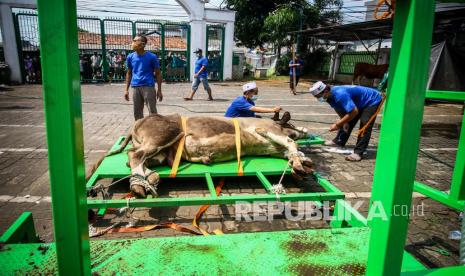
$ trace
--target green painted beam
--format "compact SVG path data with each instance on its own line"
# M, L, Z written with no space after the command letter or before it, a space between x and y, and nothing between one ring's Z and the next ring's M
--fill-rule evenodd
M460 201L452 198L449 194L431 187L419 182L415 181L414 184L414 190L432 199L452 208L457 210L458 211L463 211L465 206L465 201Z
M431 276L446 276L461 275L465 275L465 266L450 266L452 267L447 267L435 269L426 269L422 270L410 271L402 272L401 275L404 276L422 276L426 275Z
M76 5L75 1L51 0L38 0L38 13L43 79L43 89L48 149L49 166L54 226L54 231L57 253L58 268L61 275L90 275L89 245L85 183L83 134L78 53Z
M465 92L463 91L447 91L431 90L427 90L426 92L426 96L424 96L428 99L445 100L456 101L460 101L464 102L465 100Z
M273 189L272 184L271 184L263 173L259 171L257 171L256 175L264 187L267 192L271 194L273 193Z
M210 192L210 196L213 198L217 198L215 187L213 181L213 180L210 173L205 173L205 176L208 188Z
M462 119L462 123L461 132L459 137L459 141L458 148L456 155L456 159L452 177L450 192L450 198L454 200L465 200L465 114Z
M318 184L320 184L325 190L329 192L342 194L345 195L344 193L335 186L329 181L323 177L317 172L314 172L313 175L315 178Z
M120 199L121 200L87 200L87 206L89 209L104 208L119 208L127 206L132 207L156 207L179 206L215 205L226 204L233 204L239 201L249 202L258 201L276 201L276 197L275 194L260 194L256 195L221 196L216 198L208 197L169 198L158 198L136 199L128 201ZM344 194L334 193L300 193L296 194L290 194L280 195L280 202L313 201L318 201L342 199L344 198Z
M378 215L373 217L369 224L372 230L370 237L369 252L367 271L367 275L397 275L401 272L402 254L407 234L408 220L408 215L394 216L394 206L406 206L410 209L419 145L421 124L423 115L427 76L434 17L435 0L406 0L397 1L393 32L393 41L389 72L390 80L388 88L389 99L386 104L380 136L373 185L371 202L370 207L375 207Z
M31 212L23 212L15 221L0 237L0 243L12 244L13 243L32 243L39 242L39 239L36 233L34 225L33 217Z
M348 202L344 200L336 200L335 207L333 215L333 219L331 222L331 227L335 228L339 228L346 224L355 227L363 227L367 226L367 219L355 209Z

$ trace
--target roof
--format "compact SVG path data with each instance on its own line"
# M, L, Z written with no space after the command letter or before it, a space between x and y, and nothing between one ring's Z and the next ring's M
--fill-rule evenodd
M367 21L349 24L328 26L292 32L290 34L299 34L299 33L317 38L317 39L328 40L339 42L347 41L381 39L387 39L392 37L392 29L393 23L392 19L384 19L378 20ZM465 8L461 8L445 10L440 10L436 11L435 20L435 32L443 32L449 29L455 29L458 23L459 25L465 22Z
M131 49L132 39L133 39L132 35L105 34L105 44L107 49ZM101 47L101 35L97 33L78 32L78 41L80 49L92 49L96 47L96 46ZM165 49L170 50L187 50L187 39L177 36L165 36ZM148 41L146 49L150 50L161 49L161 36L147 36Z

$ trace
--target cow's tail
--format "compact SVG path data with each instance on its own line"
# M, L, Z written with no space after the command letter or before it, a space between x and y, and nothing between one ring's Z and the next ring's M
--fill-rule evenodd
M110 152L103 157L105 157L114 155L122 152L126 147L132 139L132 131L128 133L128 134L124 139L120 147L116 150Z
M108 154L102 156L89 170L86 175L86 182L87 182L101 164L105 157L120 153L124 150L124 149L129 143L132 139L132 130L125 138L123 142L120 147L116 150L108 153Z

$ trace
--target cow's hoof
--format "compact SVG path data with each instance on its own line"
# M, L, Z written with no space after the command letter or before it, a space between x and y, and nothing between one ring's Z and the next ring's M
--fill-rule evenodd
M152 185L149 179L154 174L157 180L153 181L158 184L158 178L159 180L158 174L154 173L146 177L139 175L136 174L130 177L130 189L136 197L141 198L146 198L147 194L148 193L152 194L153 197L156 197L158 195L156 191L156 185Z

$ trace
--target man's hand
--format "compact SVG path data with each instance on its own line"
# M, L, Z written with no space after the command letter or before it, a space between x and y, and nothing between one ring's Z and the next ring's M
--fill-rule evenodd
M157 93L157 99L160 103L161 101L162 103L163 97L161 90L158 90Z
M340 127L336 124L332 124L330 128L330 131L334 131L339 130Z
M282 110L283 109L279 106L275 106L273 109L273 112L278 112Z
M194 78L198 78L198 73L196 74L194 74Z
M127 101L129 101L129 92L127 91L125 91L124 95L124 99Z

